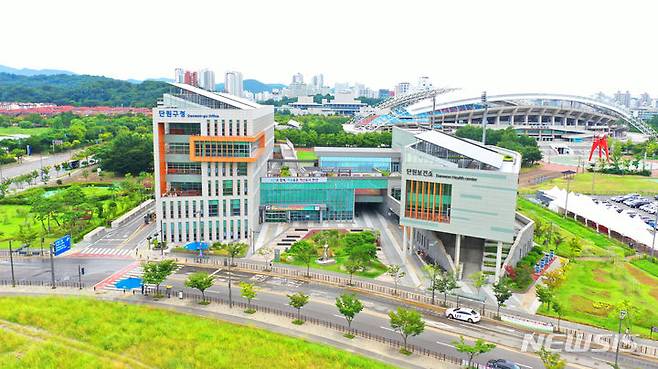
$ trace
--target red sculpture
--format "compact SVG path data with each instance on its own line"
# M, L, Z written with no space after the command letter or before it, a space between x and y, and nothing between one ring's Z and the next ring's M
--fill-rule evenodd
M588 161L591 161L594 152L598 147L598 158L602 158L604 152L605 152L606 160L609 161L609 154L607 138L607 134L598 134L594 136L593 141L590 152Z

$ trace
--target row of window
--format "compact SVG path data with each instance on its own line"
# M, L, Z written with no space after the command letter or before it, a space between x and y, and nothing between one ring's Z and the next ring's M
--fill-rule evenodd
M163 238L170 242L184 243L194 241L220 241L246 239L249 237L249 227L247 219L236 219L238 220L208 221L198 221L162 223L162 234Z
M192 162L167 162L167 174L201 174L201 167L200 163Z
M221 171L221 176L246 176L248 173L248 163L227 163L207 163L208 175L213 176L219 176Z
M177 200L175 201L163 201L161 206L162 214L162 219L173 219L204 217L206 215L204 209L204 200L198 200L198 205L196 200ZM236 216L248 216L248 199L221 199L222 207L220 208L220 200L208 200L208 212L207 216L213 217L220 216L220 210L223 217Z
M235 121L231 119L227 120L222 119L221 122L218 120L206 120L207 136L233 136L235 132L235 136L248 136L247 124L247 120L240 121L236 119Z
M452 185L439 183L411 180L407 180L405 191L405 217L410 218L446 223L450 223L451 199Z
M198 157L250 157L253 150L251 142L235 142L213 141L197 141L195 144L195 155Z

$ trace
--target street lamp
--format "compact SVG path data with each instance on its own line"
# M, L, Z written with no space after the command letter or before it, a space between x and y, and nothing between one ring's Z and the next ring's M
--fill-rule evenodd
M483 128L482 137L482 145L486 145L486 131L488 107L487 100L487 95L486 91L483 91L481 97L481 101L484 106L484 109L482 121L482 130Z
M575 172L571 170L567 170L560 173L564 174L563 175L563 177L567 183L566 194L565 198L564 211L564 216L566 219L568 212L568 201L570 190L570 183L574 176Z
M656 233L658 233L658 202L656 202L655 210L656 210L655 214L655 218L653 228L653 233L651 254L652 261L653 261L656 245Z
M13 241L9 240L9 252L11 269L12 285L12 287L16 287L15 277L13 259L13 255L12 242Z
M618 368L618 359L620 347L621 336L622 322L624 318L625 318L627 314L627 310L621 310L619 314L619 326L618 331L617 344L615 358L615 367Z

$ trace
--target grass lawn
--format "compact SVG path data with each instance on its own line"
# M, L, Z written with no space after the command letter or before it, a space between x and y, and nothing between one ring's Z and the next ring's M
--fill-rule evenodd
M583 246L583 256L605 256L614 253L615 255L624 256L628 247L622 243L614 239L609 238L605 235L597 232L570 218L566 219L561 215L519 196L517 203L517 208L520 212L529 217L535 219L541 219L547 223L551 223L555 225L555 230L559 232L568 239L574 237L580 239ZM566 255L566 241L561 248L565 250L557 250L560 255Z
M632 264L638 268L641 269L646 272L657 278L658 278L658 260L654 262L653 262L648 258L643 258L641 259L635 259L631 261Z
M581 173L576 174L570 184L570 191L586 194L608 195L617 194L625 194L634 192L651 195L656 193L658 186L658 178L633 175L616 175L596 173L594 178L595 186L592 192L592 172ZM534 193L538 190L544 190L552 188L556 186L563 189L567 187L566 181L560 177L536 185L520 188L520 192L525 194Z
M297 149L296 151L298 160L317 160L318 158L314 151L309 151Z
M631 333L649 336L649 327L658 325L658 313L655 309L658 304L658 278L654 277L625 261L590 261L578 260L568 268L566 281L557 289L555 299L565 311L563 319L589 324L617 331L618 325L616 309L622 302L626 301L634 307L630 314ZM538 311L543 314L556 316L552 313L548 313L544 304Z
M341 273L347 274L347 272L343 266L347 259L347 255L340 255L336 254L334 257L336 264L320 264L315 261L311 263L310 268L313 269L318 269ZM375 278L385 273L388 268L378 260L369 263L366 270L354 274L354 275L369 278ZM285 264L301 266L305 268L307 265L301 262L292 260L293 261L286 261Z
M323 345L254 328L149 307L110 302L103 302L89 298L35 297L0 297L0 319L39 329L37 340L0 330L0 359L3 368L21 369L34 368L122 368L147 366L167 369L190 368L200 369L221 368L269 368L273 369L318 368L394 368L389 365ZM134 365L135 360L145 365Z
M50 130L50 128L46 127L31 128L9 127L0 127L0 136L4 136L18 134L24 134L33 136L41 134L46 132Z
M39 233L37 237L31 246L34 248L40 247L40 240L43 235L44 238L44 247L48 247L51 242L68 232L59 228L55 220L50 220L51 232L44 234L43 228L40 221L36 219L33 214L29 213L31 205L0 204L0 249L8 249L8 239L14 239L20 228L19 226L27 223L31 225L33 229ZM74 235L78 237L103 224L103 220L98 217L98 213L97 204L103 204L104 211L107 212L112 201L109 196L112 192L108 186L87 185L81 184L83 193L88 197L87 202L93 210L93 217L79 226L85 229L76 231ZM116 205L116 209L112 216L112 220L117 218L137 205L138 200L123 196L117 196ZM14 196L14 200L24 198L30 198L31 194L34 190L30 189L18 195ZM45 192L44 196L50 197L57 196L61 190L57 189L50 189ZM20 247L20 242L14 240L13 247Z

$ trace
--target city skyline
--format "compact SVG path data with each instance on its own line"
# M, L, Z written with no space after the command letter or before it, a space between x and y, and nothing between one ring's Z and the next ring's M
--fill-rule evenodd
M610 45L621 45L620 50L645 50L651 43L651 17L657 5L641 1L631 1L623 4L582 2L574 4L559 0L539 9L545 19L560 19L559 27L538 27L534 16L538 9L524 2L516 1L504 5L482 2L443 4L412 2L399 9L384 8L372 2L350 3L348 12L342 5L323 9L322 18L331 24L327 32L330 38L357 40L334 50L317 41L317 33L300 31L317 27L317 11L312 5L301 2L252 2L202 6L211 14L222 11L243 16L223 18L223 29L234 29L237 37L225 38L221 49L208 47L204 37L192 38L171 31L164 38L162 25L173 18L184 24L190 22L200 34L214 34L212 22L194 22L171 14L172 3L154 7L147 3L120 3L103 9L104 17L91 16L96 8L86 4L66 5L35 1L5 4L7 13L21 14L30 13L38 27L22 27L17 17L10 17L0 28L6 34L16 34L15 29L21 29L20 37L6 38L4 48L23 52L3 55L0 63L17 67L69 69L82 74L102 75L122 79L140 79L168 77L175 67L182 65L193 70L208 68L222 75L224 71L239 70L247 77L270 83L290 81L290 77L298 71L309 77L322 72L326 85L349 81L363 83L374 88L390 88L403 81L414 82L419 75L428 75L437 87L457 87L480 90L561 92L587 95L600 91L630 90L634 94L647 93L658 96L658 75L650 58L632 58ZM65 52L60 43L67 41L85 44L85 52L75 53ZM440 24L417 14L458 14L454 17L442 17ZM140 28L113 27L114 19L129 24L139 24ZM406 58L403 50L433 50L425 57L413 51ZM43 42L43 29L48 29L48 38L59 42ZM296 22L287 22L283 14L295 14ZM20 48L26 43L40 44L39 48ZM120 45L119 51L108 51L108 45ZM284 56L298 48L293 60ZM270 43L266 38L288 35ZM249 28L244 25L245 16L249 21ZM60 14L55 21L50 14ZM381 29L392 29L383 35ZM338 27L347 23L353 27ZM440 57L447 52L451 57Z

